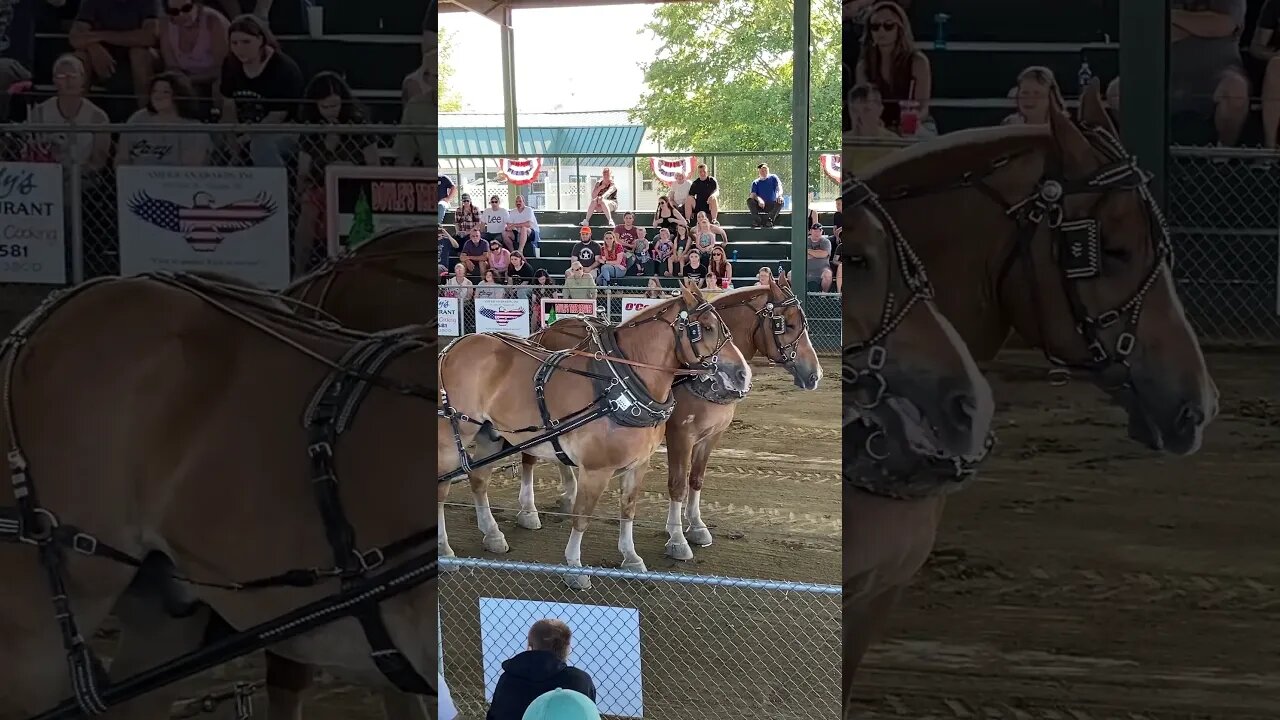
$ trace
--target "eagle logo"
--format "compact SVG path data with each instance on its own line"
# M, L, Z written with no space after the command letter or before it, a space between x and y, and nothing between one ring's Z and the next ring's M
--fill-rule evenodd
M192 249L198 252L211 252L216 250L228 235L246 230L261 223L276 213L278 205L264 192L254 198L218 205L210 193L202 191L195 193L189 206L168 200L155 198L145 191L139 191L129 202L129 210L146 222L167 231L181 234Z

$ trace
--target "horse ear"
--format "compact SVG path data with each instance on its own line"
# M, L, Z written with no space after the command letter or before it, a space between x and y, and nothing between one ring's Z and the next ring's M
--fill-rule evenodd
M1093 77L1081 97L1079 115L1081 121L1104 128L1113 134L1117 133L1110 117L1103 107L1103 100L1101 92L1101 83L1099 78Z
M1051 134L1059 150L1065 168L1069 174L1075 176L1088 174L1097 169L1098 163L1092 147L1079 129L1066 112L1051 109L1049 113Z
M681 292L682 298L687 307L693 307L697 305L697 299L693 293L696 288L690 283L688 279L683 279L681 282Z

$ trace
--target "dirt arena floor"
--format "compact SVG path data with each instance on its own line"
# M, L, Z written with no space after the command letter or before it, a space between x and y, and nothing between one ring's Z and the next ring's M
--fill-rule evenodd
M1123 414L1082 381L1064 389L1047 387L1039 370L1004 368L991 373L998 400L998 449L977 483L951 500L935 554L894 618L890 639L871 650L859 675L860 718L930 720L1273 720L1280 717L1280 354L1210 354L1209 363L1222 395L1221 413L1198 454L1189 458L1159 458L1124 438ZM1006 353L1001 363L1041 365L1036 355Z

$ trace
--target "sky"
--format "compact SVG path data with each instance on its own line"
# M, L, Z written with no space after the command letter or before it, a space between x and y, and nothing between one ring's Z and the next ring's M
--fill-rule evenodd
M636 33L651 17L657 5L620 5L607 7L517 10L512 14L517 63L515 77L517 104L521 113L574 112L624 110L632 108L643 85L643 73L638 64L651 61L661 43L649 32ZM474 13L443 13L439 22L451 35L455 83L465 112L502 114L501 46L499 28L495 23Z

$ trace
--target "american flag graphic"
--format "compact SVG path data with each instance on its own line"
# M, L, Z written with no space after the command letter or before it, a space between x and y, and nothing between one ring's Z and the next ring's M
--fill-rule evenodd
M491 308L483 308L478 311L481 316L496 322L501 326L505 326L514 320L521 318L525 314L523 310L495 310Z
M197 252L210 252L217 249L226 236L258 225L276 212L277 206L268 194L262 193L254 198L215 206L213 196L203 191L194 195L190 206L150 196L146 191L140 191L130 200L129 209L139 218L166 231L182 234L187 243Z

